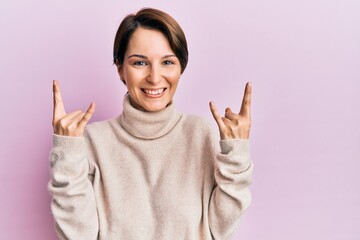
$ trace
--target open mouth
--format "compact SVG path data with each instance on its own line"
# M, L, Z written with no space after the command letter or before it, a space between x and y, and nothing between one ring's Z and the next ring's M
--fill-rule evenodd
M149 95L154 96L158 96L162 94L166 89L167 88L160 88L158 89L141 89L143 92Z

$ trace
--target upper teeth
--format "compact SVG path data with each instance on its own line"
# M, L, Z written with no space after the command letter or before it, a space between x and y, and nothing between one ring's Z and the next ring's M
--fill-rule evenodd
M144 92L151 95L157 95L162 93L165 89L166 88L163 88L154 90L144 89Z

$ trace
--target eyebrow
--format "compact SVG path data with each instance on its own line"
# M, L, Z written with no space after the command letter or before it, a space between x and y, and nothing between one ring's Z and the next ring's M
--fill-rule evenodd
M147 57L143 55L138 54L135 54L128 56L128 58L135 57L147 59Z
M138 54L133 54L129 56L128 57L128 58L135 57L146 59L148 59L148 57L144 55ZM172 54L168 55L164 55L162 58L176 57L176 55Z

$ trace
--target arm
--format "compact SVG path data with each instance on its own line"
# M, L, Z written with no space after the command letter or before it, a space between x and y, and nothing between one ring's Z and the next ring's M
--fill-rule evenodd
M249 147L249 140L251 121L250 109L251 101L251 95L252 89L250 83L246 83L244 95L240 111L238 114L231 111L231 108L226 108L224 118L219 115L213 102L210 103L210 109L219 128L221 141L220 142L221 152L216 155L214 174L215 182L215 187L210 198L209 213L209 223L212 234L215 239L229 239L232 234L235 230L240 220L240 216L250 203L251 197L248 186L251 181L251 177L253 166L250 160Z
M53 81L53 88L54 103L53 122L54 135L53 139L54 145L50 156L51 178L48 188L52 196L51 207L55 222L56 231L59 239L84 239L88 240L97 239L98 231L98 218L96 208L96 203L92 184L88 178L89 172L89 163L87 159L85 140L83 136L85 127L95 110L95 104L91 104L85 113L80 110L70 113L66 113L57 81Z
M242 214L249 205L251 200L251 195L248 187L251 181L251 177L253 166L249 157L249 141L244 139L239 139L235 140L224 140L220 141L221 152L217 154L215 162L215 176L216 186L213 191L210 199L209 210L209 225L214 239L229 239L238 226Z
M54 145L50 155L51 179L48 186L49 191L52 195L51 208L55 223L56 232L59 239L97 239L98 231L98 219L95 198L91 182L88 177L89 171L89 165L86 154L85 145L85 141L83 137L70 137L55 135L53 137Z

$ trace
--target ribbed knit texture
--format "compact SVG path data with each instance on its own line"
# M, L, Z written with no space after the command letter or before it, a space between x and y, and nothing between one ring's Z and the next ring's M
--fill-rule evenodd
M88 125L84 137L67 137L54 135L54 145L50 155L51 177L48 188L53 197L51 206L59 239L89 240L93 239L108 240L117 239L133 240L144 239L165 240L230 239L239 224L240 217L252 200L248 187L250 183L253 166L249 158L249 140L223 140L218 143L214 139L214 134L209 123L200 117L184 115L176 111L173 103L160 112L143 112L132 107L127 95L124 100L124 111L118 118Z

